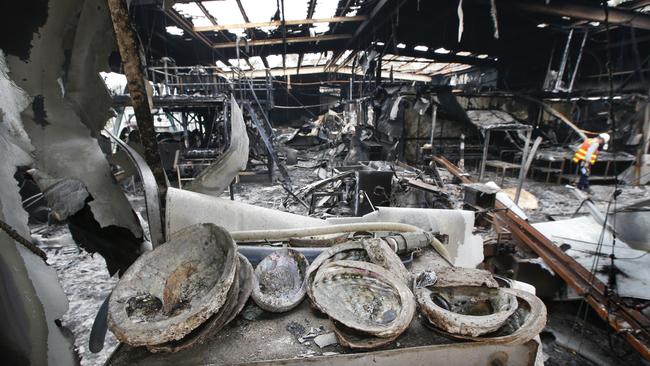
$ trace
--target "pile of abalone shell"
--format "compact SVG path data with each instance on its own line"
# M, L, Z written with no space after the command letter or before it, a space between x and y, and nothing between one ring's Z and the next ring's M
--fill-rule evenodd
M175 352L203 342L231 322L244 307L249 297L262 309L271 312L286 312L298 306L307 294L316 310L328 316L340 345L356 349L369 349L384 345L396 339L409 327L418 307L427 325L444 335L461 339L499 343L525 342L539 333L545 324L546 310L540 299L522 291L501 287L490 273L484 270L449 267L419 273L413 280L399 257L384 239L365 237L341 243L325 249L310 263L300 251L288 248L281 248L264 257L254 270L249 261L238 252L237 246L228 232L212 224L201 224L189 227L172 234L168 242L141 256L125 273L112 293L109 304L109 326L119 340L133 346L145 346L152 352Z
M399 258L383 239L369 238L353 242L348 242L336 245L326 250L315 259L307 271L307 292L315 308L328 316L331 320L340 344L351 348L363 349L376 347L392 341L408 328L415 313L416 307L413 294L408 286L409 274Z
M202 342L234 319L244 306L252 291L253 268L245 257L238 255L236 245L228 232L214 224L199 224L181 230L171 235L168 241L154 250L144 254L126 271L111 294L108 319L109 327L120 341L133 346L146 346L151 352L175 352Z

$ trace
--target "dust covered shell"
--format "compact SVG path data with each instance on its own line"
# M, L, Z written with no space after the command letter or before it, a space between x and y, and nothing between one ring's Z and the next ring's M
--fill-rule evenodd
M511 293L498 288L479 286L451 286L447 287L429 286L418 286L417 283L426 282L416 279L414 288L415 296L421 311L431 324L445 332L455 335L470 336L474 337L493 332L502 327L506 321L518 308L517 298ZM424 273L419 276L427 275Z
M397 275L375 264L358 261L339 260L330 262L322 266L315 275L312 285L313 302L332 319L350 329L381 338L394 338L408 328L415 312L415 303L412 293Z
M159 352L177 352L194 346L202 343L207 340L210 336L215 334L232 321L243 308L251 293L252 289L252 283L253 269L249 261L242 255L238 253L238 261L236 275L225 303L219 311L198 327L180 340L158 345L147 346L148 351L156 353Z
M356 241L351 241L335 245L323 251L312 263L308 268L306 276L308 284L307 289L307 293L315 307L322 312L324 312L314 300L312 283L317 272L321 267L330 262L344 260L369 262L380 266L396 275L406 283L409 274L398 256L388 246L382 239L373 238Z
M282 249L272 253L263 259L256 267L253 278L253 287L251 296L257 305L263 309L272 312L285 312L295 307L304 299L306 290L305 277L307 269L309 264L304 255L297 251L289 249Z
M154 250L144 254L125 272L113 291L109 303L108 323L111 330L120 341L135 346L154 345L180 339L198 327L222 308L229 296L237 270L237 254L236 245L227 231L213 224L199 224L181 230L171 235L168 241Z

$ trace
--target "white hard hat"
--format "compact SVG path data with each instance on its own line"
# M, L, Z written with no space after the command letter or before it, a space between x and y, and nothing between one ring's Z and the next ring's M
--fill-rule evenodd
M607 144L608 143L610 139L610 135L607 133L602 133L597 136L601 138L604 140L605 144Z
M602 133L598 135L598 137L603 139L604 143L603 148L604 151L608 150L608 143L610 139L610 135L607 133Z

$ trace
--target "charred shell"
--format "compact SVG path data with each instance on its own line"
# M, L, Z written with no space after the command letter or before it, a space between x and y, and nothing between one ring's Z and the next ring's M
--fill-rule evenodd
M547 311L543 301L536 296L525 291L515 289L503 288L502 290L513 295L517 298L518 304L517 310L509 317L499 329L494 332L477 337L467 336L456 334L447 334L453 337L459 339L482 342L487 342L491 344L523 344L538 335L545 328L547 317Z
M263 309L272 312L285 312L297 306L304 298L306 290L305 276L309 263L302 253L289 249L281 249L265 257L256 267L253 278L252 293L251 295L256 304Z
M409 274L400 259L388 245L381 239L375 239L371 238L358 241L352 241L339 244L329 248L322 252L312 263L308 268L306 276L308 284L307 289L307 293L314 304L321 312L323 312L314 301L311 284L319 268L332 261L345 260L369 262L378 265L391 272L397 275L404 283L408 283Z
M341 260L331 262L321 267L316 274L312 286L312 291L315 304L321 309L332 319L353 330L366 333L381 338L392 338L402 333L409 325L415 312L415 303L413 295L406 285L393 273L375 264L358 261Z
M253 270L251 265L245 257L239 254L238 263L238 270L227 300L221 310L189 334L180 340L165 343L161 345L147 346L148 350L155 353L160 352L177 352L194 346L202 343L212 335L216 334L234 319L244 306L252 290L252 280Z
M518 303L514 295L499 288L494 288L478 286L460 286L440 287L436 286L426 287L419 287L414 286L415 296L421 311L431 324L445 332L455 335L470 336L474 337L495 331L500 328L517 309ZM416 279L416 283L421 282Z
M181 339L195 329L221 309L228 299L237 269L236 245L226 230L212 224L199 224L181 230L171 235L167 242L138 258L122 277L113 291L109 303L108 323L111 330L120 341L135 346L154 345Z

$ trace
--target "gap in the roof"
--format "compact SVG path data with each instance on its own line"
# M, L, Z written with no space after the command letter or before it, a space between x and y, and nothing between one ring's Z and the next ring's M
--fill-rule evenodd
M286 62L286 67L290 68L297 67L299 58L299 55L297 54L287 54L285 64Z
M260 56L252 56L248 58L248 61L253 68L254 69L256 70L265 69L265 66Z
M329 31L330 27L329 24L331 23L314 23L312 29L313 29L315 34L321 34L326 32Z
M352 52L351 50L346 50L336 61L337 66L342 64L344 60L348 58Z
M317 0L313 16L314 19L318 19L334 17L336 15L336 11L338 6L338 0Z
M205 1L203 4L211 15L215 18L218 24L223 25L240 24L245 22L237 4L235 0L220 0L218 1ZM236 35L243 36L244 34L244 29L233 30L235 29L227 31Z
M276 1L264 0L266 1L254 0L241 0L242 5L250 21L254 23L266 22L271 21L275 14L277 10L277 5Z
M229 59L228 61L232 66L237 67L241 70L249 70L250 68L250 66L248 64L245 59L239 59L239 63L237 59Z
M192 24L196 27L201 27L208 26L212 25L212 24L199 7L194 3L177 3L173 5L173 9L177 11L181 15L188 18L191 18Z
M307 6L307 1L303 0L284 0L284 4L285 20L298 20L306 18ZM257 1L254 2L257 3Z
M178 36L182 36L184 33L184 32L181 28L174 26L167 26L166 28L166 32L172 35Z
M266 58L268 64L270 68L275 68L282 67L282 56L280 55L275 54L273 55L268 55Z
M231 71L233 69L228 65L227 65L220 60L217 60L215 64L216 64L216 66L222 70L222 71L227 72Z

